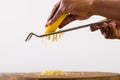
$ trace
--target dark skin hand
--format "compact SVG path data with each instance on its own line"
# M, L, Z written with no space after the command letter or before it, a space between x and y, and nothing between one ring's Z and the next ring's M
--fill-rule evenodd
M59 28L61 28L68 24L69 23L76 20L83 20L87 19L93 15L100 15L105 17L109 19L113 19L113 21L109 23L105 23L95 26L91 26L91 30L93 31L98 30L100 30L102 34L103 34L105 38L110 39L119 39L120 37L120 15L119 17L120 9L120 0L60 0L54 7L50 16L47 21L46 26L51 24L55 22L62 14L67 13L69 14L60 25Z
M107 39L120 39L120 21L114 20L111 21L111 22L99 24L100 25L92 26L90 28L92 32L93 32L97 30L100 30L102 35Z

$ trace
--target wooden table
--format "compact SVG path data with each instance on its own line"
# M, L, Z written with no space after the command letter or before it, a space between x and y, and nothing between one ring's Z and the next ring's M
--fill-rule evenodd
M0 76L0 80L120 80L120 73L114 73L100 72L66 72L67 74L66 75L56 76L48 76L42 75L39 73L1 73Z

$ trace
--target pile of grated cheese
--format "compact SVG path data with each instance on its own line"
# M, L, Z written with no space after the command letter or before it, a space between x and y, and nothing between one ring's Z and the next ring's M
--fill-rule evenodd
M56 75L62 75L66 74L62 71L58 70L48 70L44 71L40 74L43 75L53 76Z

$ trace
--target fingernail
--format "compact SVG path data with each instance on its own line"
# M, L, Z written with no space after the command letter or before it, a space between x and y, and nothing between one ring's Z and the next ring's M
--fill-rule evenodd
M46 27L50 25L48 22L47 22L45 26L46 26Z

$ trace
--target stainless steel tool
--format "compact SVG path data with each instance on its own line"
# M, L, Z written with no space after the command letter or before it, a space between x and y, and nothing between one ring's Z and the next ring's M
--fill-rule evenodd
M40 35L38 35L32 32L28 35L25 41L27 41L31 39L33 35L39 38L41 38L47 36L56 34L60 33L67 32L79 29L91 26L93 26L104 23L105 22L111 22L113 20L109 19L104 21L92 23L84 25L71 28L59 31L54 32L52 33Z

